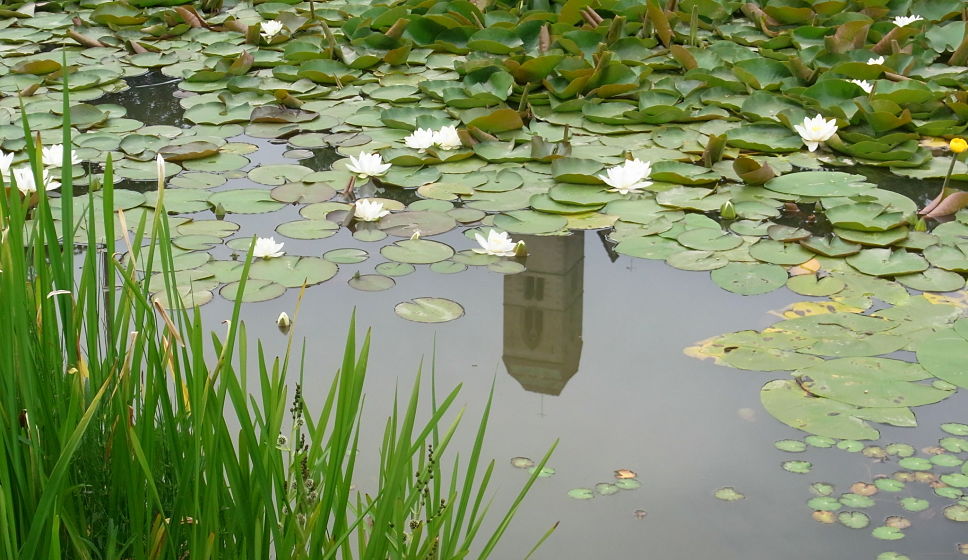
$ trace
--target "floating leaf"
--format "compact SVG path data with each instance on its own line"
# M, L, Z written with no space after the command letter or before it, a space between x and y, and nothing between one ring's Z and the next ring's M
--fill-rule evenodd
M716 490L713 494L715 498L725 501L736 501L744 499L745 495L737 491L732 487L724 487Z
M455 320L464 314L464 309L457 303L443 298L422 297L397 304L394 309L398 316L411 321L425 323L437 323Z

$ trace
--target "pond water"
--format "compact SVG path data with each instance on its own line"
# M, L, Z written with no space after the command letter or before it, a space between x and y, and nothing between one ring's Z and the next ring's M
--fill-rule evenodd
M485 270L470 270L454 276L421 271L398 279L396 287L384 292L359 292L345 284L355 270L372 271L368 261L344 271L327 283L307 290L295 329L307 342L306 398L311 408L320 406L340 358L347 319L355 309L359 326L373 328L363 441L378 442L397 387L408 388L422 359L426 370L436 348L437 385L444 390L463 383L459 404L466 407L466 447L493 380L495 395L485 454L497 460L495 511L508 502L528 475L510 465L512 456L539 458L556 438L561 443L549 464L557 473L536 483L495 557L517 558L556 521L562 525L533 557L544 559L597 557L610 560L639 557L753 559L872 558L884 550L897 550L918 558L957 558L953 545L965 536L956 524L918 522L939 513L936 509L913 515L915 525L901 542L884 544L863 531L811 521L810 483L828 481L844 493L849 485L897 467L836 449L813 449L795 456L773 448L776 440L803 436L764 413L757 397L765 375L724 368L683 355L683 349L698 340L729 331L762 328L777 320L770 312L805 298L784 290L754 298L728 294L713 284L706 273L679 271L661 263L620 256L614 261L595 232L567 237L529 237L529 271L507 277ZM960 395L919 411L920 430L885 429L883 442L902 441L924 446L939 438L938 424L964 418L965 399ZM411 324L393 314L395 303L426 295L450 298L464 305L466 316L439 326ZM273 318L283 309L293 315L297 296L292 290L278 300L244 305L249 335L260 337L270 354L284 352L285 337L277 331ZM643 487L585 501L568 498L567 491L614 480L615 469L635 470ZM375 483L376 460L372 447L362 446L359 487ZM333 247L369 247L343 234L300 248L317 254ZM213 330L232 312L228 302L218 298L202 309ZM779 465L790 458L813 461L816 469L807 476L785 472ZM868 512L874 521L899 513L892 494ZM713 498L714 490L731 485L748 498L727 503ZM456 246L468 241L452 233L442 240ZM931 491L921 488L902 494L926 497Z
M726 293L710 280L709 273L677 270L662 262L621 256L599 231L578 231L566 236L524 236L530 252L524 273L503 275L477 266L455 275L435 273L422 266L385 291L364 292L347 285L355 273L373 274L381 243L358 242L345 228L332 237L313 241L285 240L288 254L319 255L336 248L359 248L371 254L360 264L343 264L334 279L307 289L294 328L306 345L305 398L311 410L320 407L340 359L348 319L355 311L359 327L373 329L357 486L365 491L376 485L377 446L397 388L408 388L421 363L428 374L433 360L439 389L463 385L458 404L466 409L464 428L449 457L471 446L474 425L493 383L494 402L484 455L496 459L494 511L502 511L528 475L510 464L513 457L539 458L555 440L561 441L549 464L556 473L538 480L497 551L496 558L520 558L553 523L560 526L533 559L588 558L615 560L638 557L752 559L874 558L888 550L915 558L957 559L956 543L968 540L959 525L942 520L939 505L913 514L897 507L898 497L934 498L927 484L910 484L899 494L879 493L868 513L871 527L859 530L813 521L811 483L830 482L840 495L852 484L897 471L896 458L883 461L833 448L814 448L795 454L779 451L772 443L805 435L773 419L761 406L758 394L768 375L718 366L686 355L683 350L700 340L734 331L764 329L778 320L777 311L794 302L812 300L783 288L758 297ZM919 429L883 428L880 443L905 442L920 447L937 443L943 422L964 421L966 397L961 393L939 404L918 409ZM132 116L150 123L184 125L171 84L127 90L106 99L130 107ZM250 336L260 339L269 355L284 353L286 340L273 321L281 311L296 315L297 289L278 298L244 305L243 314ZM463 305L465 316L439 326L407 322L393 313L396 303L425 296L448 298ZM614 481L616 469L634 470L642 487L582 501L569 497L569 491ZM298 218L295 206L269 214L231 217L241 227L238 236L269 235L279 223ZM228 140L258 145L259 151L248 156L257 164L286 163L287 144L243 136ZM872 539L870 529L899 514L914 522L900 542ZM906 180L882 183L924 204L938 185ZM202 308L204 321L214 331L231 315L231 302L218 297ZM331 150L298 153L302 164L322 171L340 156ZM433 238L461 250L474 243L454 230ZM810 474L793 474L780 466L791 459L814 463ZM732 486L746 498L732 502L715 499L715 490ZM413 202L412 191L391 190L378 195ZM230 179L223 188L251 188L244 179ZM870 170L872 180L894 177ZM223 246L214 253L223 259L231 252Z

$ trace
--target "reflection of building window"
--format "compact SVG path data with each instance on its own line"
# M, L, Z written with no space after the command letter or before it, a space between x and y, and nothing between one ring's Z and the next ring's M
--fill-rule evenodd
M543 322L544 314L542 310L535 308L527 308L524 313L524 320L523 335L525 344L531 349L537 348L540 342L543 328Z
M530 276L526 278L525 289L525 300L534 300L541 301L544 297L544 284L545 286L544 278Z

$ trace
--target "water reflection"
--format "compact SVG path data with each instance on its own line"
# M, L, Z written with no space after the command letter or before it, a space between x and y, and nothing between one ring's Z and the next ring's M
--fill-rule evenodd
M126 78L129 88L120 92L108 94L98 99L95 103L100 104L110 103L124 106L127 110L127 118L136 119L148 125L167 125L186 128L188 123L183 119L184 112L177 95L180 79L174 79L164 75L159 71L152 71L139 76Z
M584 274L584 231L567 236L521 236L529 248L526 272L507 276L504 280L504 325L503 358L507 371L528 391L551 395L559 395L569 380L578 371L582 347L583 282Z

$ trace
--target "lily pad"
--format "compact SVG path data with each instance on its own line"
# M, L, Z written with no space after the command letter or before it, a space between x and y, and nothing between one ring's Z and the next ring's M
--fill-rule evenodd
M443 298L422 297L397 304L394 309L395 313L402 318L415 322L426 323L438 323L452 321L464 315L464 309L459 303Z
M725 290L742 295L756 295L770 292L784 285L788 278L787 272L782 266L772 264L732 262L724 267L711 272L711 276L714 282Z

